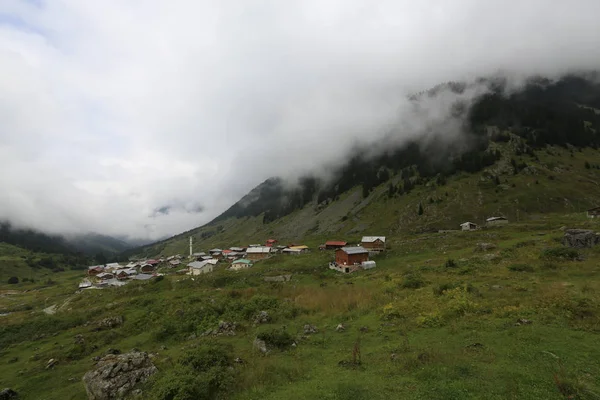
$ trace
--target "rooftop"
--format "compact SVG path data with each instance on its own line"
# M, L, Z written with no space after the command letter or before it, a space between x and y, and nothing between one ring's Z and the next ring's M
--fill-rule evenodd
M341 250L350 255L353 254L359 254L368 253L368 250L360 246L356 246L358 247L345 247L341 248Z
M376 242L374 241L380 240L385 243L386 239L386 237L384 236L365 236L362 238L362 242L369 243Z

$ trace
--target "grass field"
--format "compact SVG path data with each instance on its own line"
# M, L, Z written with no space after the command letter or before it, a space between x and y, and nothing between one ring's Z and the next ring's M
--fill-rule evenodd
M52 286L40 282L0 286L0 309L12 312L0 320L0 387L12 387L25 399L81 399L86 397L81 378L93 365L92 359L113 347L125 352L135 348L152 353L159 372L144 388L144 398L181 399L204 397L167 397L168 387L200 389L212 382L211 397L239 399L376 399L395 398L418 399L600 399L600 281L600 248L580 250L576 256L566 253L560 244L561 226L597 228L596 222L583 219L580 214L548 215L500 228L469 232L398 234L388 237L389 250L378 257L376 269L346 276L325 268L333 254L319 251L297 256L279 256L258 263L247 271L231 272L218 267L213 274L197 277L166 276L162 281L131 284L121 288L74 293L82 272L70 271L56 274ZM185 359L205 349L215 355L222 351L230 368L192 371ZM285 344L265 355L253 349L254 338L267 335ZM202 336L205 331L216 328L220 320L237 322L236 336ZM123 326L108 330L96 330L98 320L114 315L124 316ZM292 273L292 281L284 283L263 282L264 276ZM269 312L270 322L256 325L253 318L262 310ZM45 315L42 310L53 303L59 307L56 315ZM305 324L315 325L319 332L304 335ZM60 360L54 369L44 369L50 358ZM84 344L74 342L75 335L83 335ZM489 243L491 248L481 251L481 242ZM298 344L294 347L285 343L289 338ZM335 331L340 322L346 330ZM244 363L230 362L239 356Z

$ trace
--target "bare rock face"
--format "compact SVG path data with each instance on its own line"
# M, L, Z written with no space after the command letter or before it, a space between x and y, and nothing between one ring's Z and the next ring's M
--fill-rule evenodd
M119 355L107 355L99 360L94 370L88 372L84 375L83 380L88 396L88 400L105 400L122 399L126 397L138 383L144 382L152 375L157 372L157 368L153 364L147 353L143 352L133 352Z
M591 230L581 229L566 229L563 239L563 244L570 247L577 248L583 248L592 247L600 243L600 234L597 233Z
M220 321L218 327L214 329L210 329L204 332L203 336L235 336L236 334L237 322Z

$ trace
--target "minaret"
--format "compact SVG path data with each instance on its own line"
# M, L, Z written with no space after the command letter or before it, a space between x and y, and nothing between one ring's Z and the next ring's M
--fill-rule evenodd
M189 239L189 255L191 259L193 253L192 248L192 240L193 240L191 236Z

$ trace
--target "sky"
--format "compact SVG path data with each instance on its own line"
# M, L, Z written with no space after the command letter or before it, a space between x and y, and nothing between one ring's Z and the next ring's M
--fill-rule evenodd
M210 221L262 181L272 176L292 177L340 161L355 143L375 143L395 126L395 144L415 135L431 120L444 120L449 99L439 98L416 112L407 101L407 95L449 81L503 73L516 84L531 73L554 77L573 71L598 68L600 61L599 1L550 2L545 0L425 0L421 1L317 0L288 1L230 0L125 0L1 0L0 5L0 219L52 233L97 233L153 239L179 233Z

